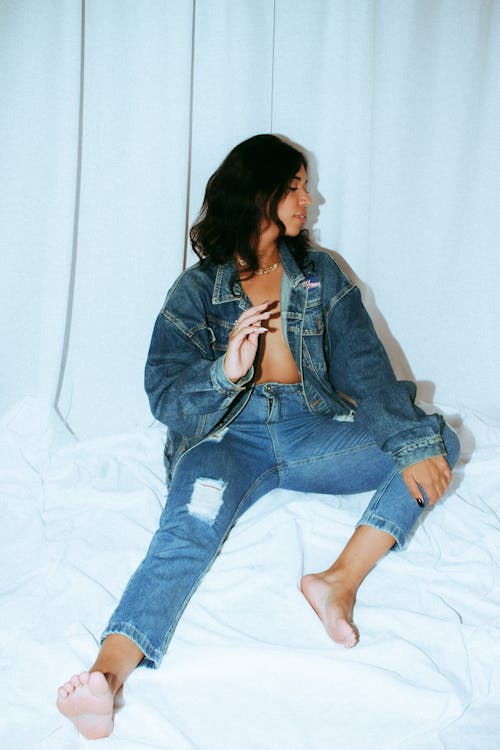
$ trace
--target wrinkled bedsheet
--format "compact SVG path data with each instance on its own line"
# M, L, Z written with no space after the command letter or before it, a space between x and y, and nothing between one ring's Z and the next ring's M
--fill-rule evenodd
M297 587L302 574L327 567L343 547L369 495L331 496L275 491L267 495L238 522L212 568L186 609L160 670L137 669L128 681L112 737L94 742L83 740L54 707L57 686L92 663L100 634L129 577L144 554L164 503L163 428L156 424L133 433L84 441L75 441L52 412L31 398L14 406L2 420L0 434L0 483L2 515L2 563L0 571L1 716L0 747L4 750L98 748L192 750L364 750L492 750L500 746L500 425L464 408L442 407L461 439L462 453L450 493L420 522L406 551L389 553L360 588L355 614L362 640L351 652L332 642Z

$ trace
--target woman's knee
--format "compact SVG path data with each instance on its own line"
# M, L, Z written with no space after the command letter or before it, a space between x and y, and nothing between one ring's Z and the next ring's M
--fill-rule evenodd
M442 436L447 453L447 459L450 466L452 469L458 459L460 452L460 445L458 437L454 430L446 424L443 429Z

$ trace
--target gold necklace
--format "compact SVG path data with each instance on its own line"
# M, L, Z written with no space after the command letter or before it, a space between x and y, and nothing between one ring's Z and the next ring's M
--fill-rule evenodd
M281 264L279 259L278 261L270 265L263 268L258 269L253 272L257 275L262 275L270 273L276 269ZM236 260L239 266L243 268L250 268L241 258L237 257Z

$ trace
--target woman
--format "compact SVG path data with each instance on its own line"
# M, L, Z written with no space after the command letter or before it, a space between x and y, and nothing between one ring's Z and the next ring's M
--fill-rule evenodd
M129 674L140 664L157 668L183 610L239 516L268 491L276 487L333 494L376 491L340 557L327 570L303 576L300 589L334 641L350 649L359 638L352 616L357 589L374 564L395 545L401 548L425 505L432 505L446 492L459 448L457 438L438 415L426 415L414 405L415 384L397 381L360 298L359 292L327 253L311 250L304 226L311 201L307 188L307 161L301 152L274 135L258 135L236 146L209 180L202 211L189 236L201 262L182 274L175 282L156 321L146 367L145 383L154 417L168 425L166 455L170 487L166 505L146 557L130 581L104 633L101 649L93 667L59 688L58 707L88 739L106 736L112 731L114 698Z

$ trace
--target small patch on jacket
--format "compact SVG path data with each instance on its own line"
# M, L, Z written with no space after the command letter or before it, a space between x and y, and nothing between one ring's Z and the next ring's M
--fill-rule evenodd
M321 286L321 282L314 278L314 276L310 273L308 273L304 282L302 282L302 285L308 289L311 289L316 288Z

